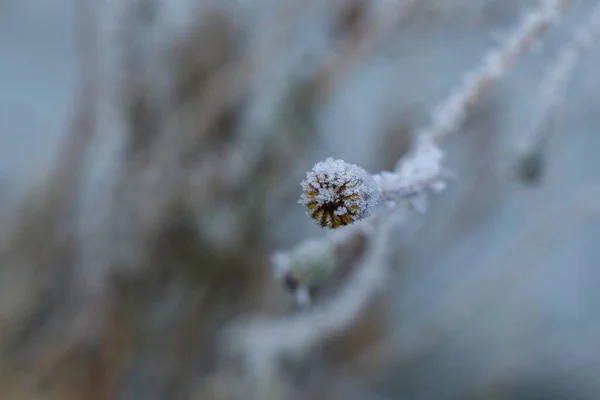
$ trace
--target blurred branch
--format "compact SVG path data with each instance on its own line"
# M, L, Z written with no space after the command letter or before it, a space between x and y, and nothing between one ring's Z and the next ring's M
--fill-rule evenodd
M520 139L517 150L516 172L522 181L531 183L539 179L542 169L544 146L552 133L552 122L555 117L559 107L564 100L566 88L582 58L585 52L597 45L597 39L600 34L600 2L597 2L586 20L578 26L567 43L563 44L556 58L546 67L538 88L536 100L536 109L531 128Z
M390 1L377 2L378 7L373 11L374 15L362 15L367 13L365 4L359 2L350 6L359 7L355 14L360 13L354 26L347 39L343 42L339 51L335 52L326 60L323 68L311 79L311 83L318 92L321 100L331 95L341 82L351 71L352 67L371 53L375 51L384 39L391 37L394 30L401 23L410 16L411 9L417 4L419 0L394 0Z
M418 131L417 136L438 142L442 141L446 135L457 129L464 120L468 111L478 100L491 83L503 76L521 54L529 48L547 29L550 25L557 21L563 11L571 4L573 0L541 0L539 6L525 15L520 25L515 28L498 48L488 50L484 55L480 64L472 70L465 74L461 85L434 109L432 122L429 126Z
M388 266L386 261L389 247L389 233L397 219L397 215L381 223L377 233L373 233L376 240L372 240L361 265L345 285L335 297L305 313L300 313L289 317L275 318L254 318L234 331L233 345L241 350L251 370L259 373L270 372L274 362L285 356L299 356L325 339L343 329L353 321L373 295L379 292L385 282L388 271Z
M249 89L253 77L268 71L267 67L273 58L286 44L284 39L290 31L297 26L298 21L307 16L309 11L322 0L312 0L308 2L288 2L281 7L281 11L277 12L272 24L265 24L264 30L256 35L259 39L258 52L250 51L224 66L211 78L203 92L201 102L202 106L195 131L205 132L211 129L224 109L228 109L232 105L240 102ZM196 151L198 144L194 134L187 138L186 147L188 151Z

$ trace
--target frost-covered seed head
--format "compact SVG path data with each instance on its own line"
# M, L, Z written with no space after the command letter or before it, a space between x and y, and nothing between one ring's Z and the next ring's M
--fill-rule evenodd
M361 168L338 159L329 158L316 164L311 171L307 173L307 179L301 183L303 193L299 201L307 208L307 213L319 226L334 229L345 226L369 216L372 208L379 203L379 193L377 185L371 175Z

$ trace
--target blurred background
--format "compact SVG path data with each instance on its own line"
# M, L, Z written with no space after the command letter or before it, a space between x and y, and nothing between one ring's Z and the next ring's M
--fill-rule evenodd
M509 166L521 162L516 146L532 129L542 74L586 19L596 1L576 0L509 72L481 96L458 131L444 141L445 165L455 176L445 192L434 197L426 215L413 214L388 237L390 277L383 292L371 299L352 324L298 357L277 362L277 381L264 386L224 343L228 327L253 315L285 316L295 313L292 297L271 272L271 255L306 240L326 237L297 203L301 181L313 164L331 155L374 172L391 169L409 148L414 131L427 124L434 105L446 98L488 49L499 44L539 0L196 0L80 1L0 0L0 399L600 399L600 200L600 115L598 111L600 48L595 41L581 57L545 128L550 137L534 155L533 168L515 175ZM338 251L343 269L360 264L364 245L353 243ZM345 278L343 274L320 295L333 298Z

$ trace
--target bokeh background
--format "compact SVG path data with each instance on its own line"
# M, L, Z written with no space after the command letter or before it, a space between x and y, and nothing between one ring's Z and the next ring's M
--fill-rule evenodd
M600 399L600 182L599 45L592 46L583 54L551 118L549 139L540 153L540 176L523 182L511 172L518 142L530 132L542 73L589 14L596 1L574 0L561 19L473 106L464 124L444 142L447 168L456 176L423 215L414 214L389 238L391 276L385 291L369 302L354 324L301 357L279 365L277 390L257 390L251 374L221 350L225 328L244 316L294 314L293 298L271 273L269 260L273 252L328 234L314 225L297 202L302 178L314 163L332 155L375 172L392 168L410 146L412 132L428 123L432 107L447 96L489 48L499 44L538 0L288 0L138 1L0 0L0 203L2 207L0 275L0 399L144 399ZM362 253L358 244L348 257L347 266L359 261Z

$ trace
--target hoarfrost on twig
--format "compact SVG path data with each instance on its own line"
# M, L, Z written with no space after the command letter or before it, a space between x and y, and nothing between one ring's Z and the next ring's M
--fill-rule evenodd
M475 104L490 84L504 74L520 54L532 44L573 0L542 0L537 8L528 14L501 46L486 53L482 61L473 71L466 74L461 86L435 109L431 125L418 131L416 145L408 155L398 162L395 171L385 171L372 177L376 185L380 202L394 209L399 199L409 199L414 208L425 210L427 190L438 192L445 188L447 174L442 165L443 153L439 145L446 135L456 129L463 121L469 108ZM355 225L322 240L324 246L333 246L351 238L353 233L359 232L369 238L368 242L371 250L364 260L363 265L343 288L328 303L292 317L253 320L246 328L239 330L234 343L239 345L248 362L258 370L273 371L274 363L283 355L294 355L302 352L349 325L369 301L380 289L385 279L387 266L383 257L383 246L387 245L387 236L395 218L401 213L391 213L389 218L371 218L363 223ZM322 164L318 164L302 185L304 192L300 202L309 208L309 215L315 219L315 210L327 204L334 205L341 193L346 193L342 176L355 173L364 177L362 170L354 166L347 170L344 161L329 159ZM293 268L295 264L301 261L302 253L293 250L288 253L278 253L275 264L278 269ZM321 226L336 227L335 216L345 214L338 203ZM326 173L330 166L333 170L332 181ZM362 181L356 179L356 184L360 186Z

